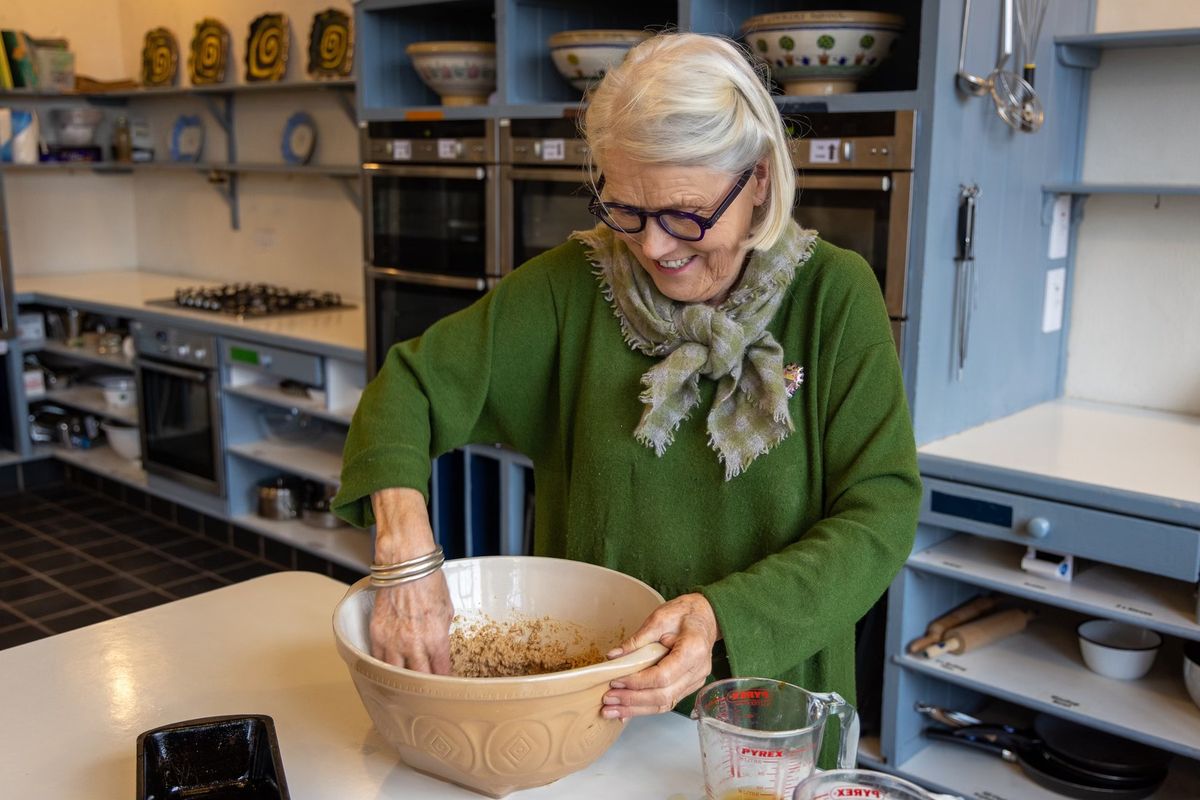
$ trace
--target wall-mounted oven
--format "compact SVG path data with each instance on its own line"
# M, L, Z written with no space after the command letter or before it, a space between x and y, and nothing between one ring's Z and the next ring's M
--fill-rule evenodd
M906 302L915 113L911 111L869 113L788 115L785 107L785 118L793 134L792 153L797 169L797 199L794 215L803 226L816 229L825 240L863 255L877 275L899 348L907 315Z
M365 128L363 176L366 205L364 250L368 267L414 274L482 278L500 275L495 220L497 211L494 122L488 121L424 123L410 122L367 123Z
M392 344L420 335L433 322L478 300L502 273L499 257L496 138L494 121L428 122L373 122L363 125L363 177L366 202L364 236L366 279L368 371L374 376Z
M149 473L171 479L207 493L224 497L225 481L216 340L213 336L156 324L136 322L131 326L138 358L135 362L139 401L139 417L143 467Z
M550 120L500 120L500 218L501 230L500 253L502 272L506 273L533 257L564 242L573 231L593 228L597 221L587 210L590 191L586 186L584 168L588 152L586 143L578 137L574 120L560 119Z

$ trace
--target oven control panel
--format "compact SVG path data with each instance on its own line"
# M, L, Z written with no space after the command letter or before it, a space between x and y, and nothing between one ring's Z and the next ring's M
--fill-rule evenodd
M215 336L168 326L135 322L131 327L137 354L188 365L193 365L215 369L217 365L217 350Z

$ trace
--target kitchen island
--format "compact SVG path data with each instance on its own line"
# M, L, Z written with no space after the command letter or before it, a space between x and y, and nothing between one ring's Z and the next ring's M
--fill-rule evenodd
M266 576L0 652L0 702L4 723L0 738L0 785L6 798L130 798L135 794L136 739L140 732L176 721L217 715L266 714L274 719L289 790L293 799L402 798L479 800L480 795L408 769L373 728L333 643L332 612L347 586L323 576L301 571ZM512 798L653 798L657 800L696 800L705 794L695 724L680 715L667 714L633 720L610 750L592 765L551 785L512 794Z

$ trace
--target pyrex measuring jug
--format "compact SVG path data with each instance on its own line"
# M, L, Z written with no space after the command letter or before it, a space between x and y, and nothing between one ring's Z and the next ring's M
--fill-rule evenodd
M814 774L804 780L797 786L792 800L841 800L845 798L857 798L863 800L962 800L951 796L929 793L920 787L900 778L875 771L854 769L839 769Z
M855 709L835 693L816 694L785 682L761 678L734 678L714 682L700 689L692 716L698 720L703 770L708 800L791 800L793 789L814 771L820 752L826 718L834 714L840 721L841 734L837 766L843 769L855 766L860 726Z

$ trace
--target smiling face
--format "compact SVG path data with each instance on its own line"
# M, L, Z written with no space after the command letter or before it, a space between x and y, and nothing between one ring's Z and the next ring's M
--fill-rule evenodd
M654 219L648 217L644 230L636 234L617 234L627 245L660 291L667 297L680 302L718 304L725 299L738 281L747 251L753 209L764 203L767 195L768 179L765 163L760 163L742 191L700 241L690 242L674 238L665 232ZM736 176L705 168L639 164L620 154L612 154L600 164L605 181L602 200L652 211L671 209L689 212L708 218L736 183Z

